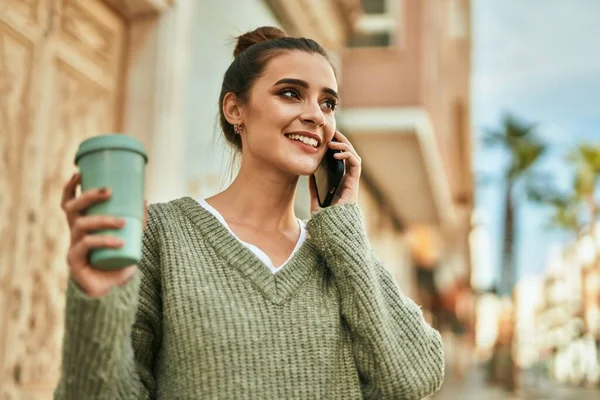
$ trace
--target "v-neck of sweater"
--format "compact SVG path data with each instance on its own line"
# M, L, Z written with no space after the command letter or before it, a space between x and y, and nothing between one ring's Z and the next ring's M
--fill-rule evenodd
M239 271L241 275L250 281L265 297L275 304L281 305L287 301L308 279L319 268L320 256L318 251L307 233L307 238L297 251L290 257L285 268L273 275L262 261L223 225L218 218L198 203L198 201L190 197L183 197L173 202L198 229L201 234L222 259Z
M221 213L208 203L205 199L199 198L197 200L199 204L212 214L228 229L230 233L257 256L269 269L273 274L277 273L283 269L305 241L307 235L304 223L299 218L297 220L300 230L300 234L295 246L288 258L280 265L276 267L270 257L261 249L255 245L244 241L235 234Z

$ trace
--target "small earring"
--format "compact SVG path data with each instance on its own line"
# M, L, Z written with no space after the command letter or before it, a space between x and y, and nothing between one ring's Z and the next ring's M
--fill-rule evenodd
M234 130L235 134L240 135L242 133L243 129L244 128L240 125L236 123L234 125Z

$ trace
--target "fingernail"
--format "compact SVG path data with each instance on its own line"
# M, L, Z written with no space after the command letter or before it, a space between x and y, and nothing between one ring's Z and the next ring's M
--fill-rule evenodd
M104 187L104 188L99 189L99 194L103 195L108 193L108 188Z

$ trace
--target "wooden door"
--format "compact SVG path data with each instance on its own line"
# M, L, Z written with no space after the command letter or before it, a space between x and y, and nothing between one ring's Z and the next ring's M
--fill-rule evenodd
M63 183L75 172L73 157L80 141L95 134L119 130L126 23L100 0L1 0L0 5L0 399L31 399L50 398L60 373L61 345L63 330L63 314L67 269L65 258L68 245L68 229L59 205Z

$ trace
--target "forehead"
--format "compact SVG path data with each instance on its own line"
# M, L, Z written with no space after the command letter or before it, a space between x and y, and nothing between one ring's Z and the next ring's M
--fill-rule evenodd
M268 85L272 85L279 80L285 78L299 79L308 82L310 86L320 89L325 87L337 90L337 81L332 68L327 59L318 53L310 53L302 51L289 51L270 60L266 67L261 80Z

